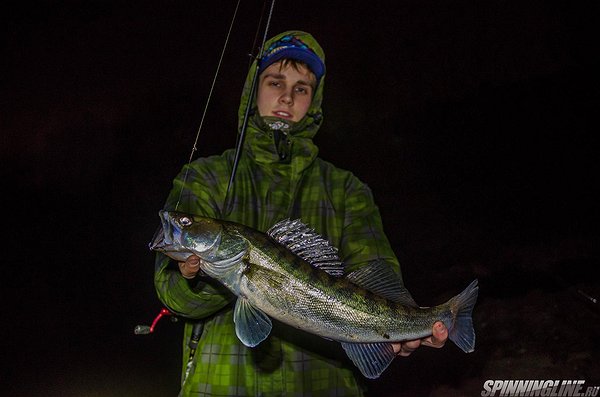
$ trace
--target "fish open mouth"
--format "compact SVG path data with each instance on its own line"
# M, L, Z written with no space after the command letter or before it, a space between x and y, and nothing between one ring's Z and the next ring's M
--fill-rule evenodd
M162 225L160 225L157 229L152 239L148 245L150 250L155 251L164 251L166 247L166 245L164 235L164 230Z
M177 261L185 261L193 252L182 248L178 241L180 231L175 225L171 223L169 213L166 211L160 211L159 214L161 220L161 224L156 231L148 246L150 250L164 253L164 254Z
M159 215L161 223L154 235L149 245L149 249L155 251L166 252L173 245L173 241L170 237L171 231L170 223L168 219L168 214L164 211L160 211Z

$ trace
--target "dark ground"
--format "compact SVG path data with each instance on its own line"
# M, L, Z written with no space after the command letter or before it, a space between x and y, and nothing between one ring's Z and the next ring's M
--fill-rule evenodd
M421 305L439 304L464 288L474 278L480 279L480 297L474 313L477 342L476 352L466 355L450 343L442 350L420 349L408 359L397 359L378 381L369 382L372 396L478 396L486 379L584 379L587 385L600 385L600 311L580 293L600 297L597 269L600 263L597 196L598 120L598 63L594 32L599 24L596 2L400 1L387 4L336 2L277 2L271 33L297 28L313 32L329 56L325 104L326 122L317 138L322 157L352 171L372 187L389 237L401 261L406 284ZM4 221L0 394L10 396L172 396L177 394L181 324L161 323L154 335L133 336L134 325L151 321L160 308L152 286L153 255L145 248L157 225L157 213L180 166L187 161L234 5L230 2L154 2L50 1L4 5L2 100L0 117ZM261 4L243 3L199 143L199 155L218 153L234 144L235 115Z

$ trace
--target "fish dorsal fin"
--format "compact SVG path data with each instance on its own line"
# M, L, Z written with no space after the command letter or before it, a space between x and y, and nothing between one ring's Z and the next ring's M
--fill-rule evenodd
M388 264L380 260L376 260L365 266L351 273L347 277L348 280L357 285L389 300L413 307L419 307L416 303L407 289L403 286L399 277L391 268Z
M271 319L264 313L250 304L247 299L239 297L236 302L234 310L234 319L236 334L240 340L245 346L254 347L267 338L271 331L272 327Z
M386 369L396 356L391 343L352 343L342 342L341 344L348 356L366 378L373 379L378 378L385 369Z
M287 219L277 223L267 231L267 234L276 241L283 245L295 254L315 267L325 271L330 275L339 277L343 275L343 264L338 256L338 250L325 239L298 219L294 220Z

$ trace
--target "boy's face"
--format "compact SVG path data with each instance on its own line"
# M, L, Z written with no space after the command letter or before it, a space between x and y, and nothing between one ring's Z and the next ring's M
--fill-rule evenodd
M296 122L301 120L306 114L311 105L316 79L313 73L306 67L298 64L298 71L291 65L281 67L281 61L271 65L264 70L259 77L259 84L257 92L257 105L260 116L268 116L277 117L290 120Z

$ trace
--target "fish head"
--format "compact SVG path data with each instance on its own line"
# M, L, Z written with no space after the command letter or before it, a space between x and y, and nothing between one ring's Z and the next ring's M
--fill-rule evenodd
M185 261L190 255L195 254L207 260L210 255L218 246L221 238L222 226L217 220L210 218L171 211L160 211L159 215L161 223L148 247L154 251L162 252L173 259L179 261Z

